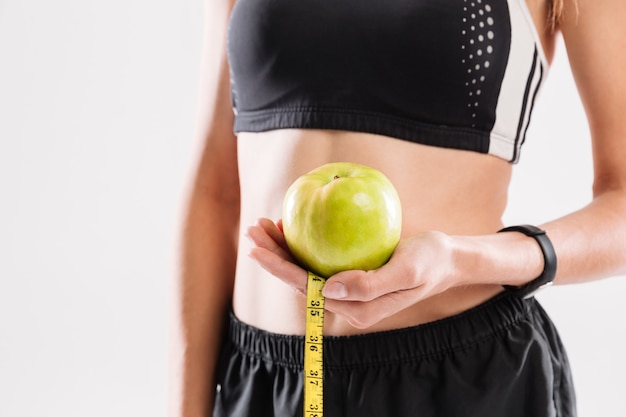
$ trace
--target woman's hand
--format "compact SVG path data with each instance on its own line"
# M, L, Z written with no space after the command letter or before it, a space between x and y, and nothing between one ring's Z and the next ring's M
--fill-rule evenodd
M426 298L442 292L451 287L459 284L455 267L453 238L439 232L426 232L401 241L388 263L376 270L367 271L353 270L340 272L328 278L322 293L326 296L326 309L345 318L352 326L364 329ZM296 264L289 251L282 232L280 220L277 224L268 219L260 219L257 224L248 229L248 235L255 245L250 254L263 268L289 285L302 295L306 294L307 278L307 271Z

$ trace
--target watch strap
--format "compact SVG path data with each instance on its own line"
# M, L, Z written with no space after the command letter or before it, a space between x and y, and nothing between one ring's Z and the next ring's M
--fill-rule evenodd
M532 296L539 290L552 284L556 274L557 264L557 260L556 253L552 244L545 231L535 226L529 225L516 225L503 228L497 232L519 232L534 239L539 245L543 255L544 261L544 267L542 273L535 279L521 286L503 285L506 290L512 292L517 296L521 298L528 298Z

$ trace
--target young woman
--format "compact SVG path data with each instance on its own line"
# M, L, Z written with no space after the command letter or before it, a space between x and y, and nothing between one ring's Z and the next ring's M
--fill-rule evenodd
M575 397L567 359L554 326L534 298L525 295L548 281L563 285L626 273L626 124L620 114L626 106L626 55L624 51L626 4L620 0L396 0L383 2L348 0L213 0L208 2L199 134L203 143L191 192L185 228L174 356L172 416L302 415L302 354L307 273L291 259L279 225L284 191L297 177L329 161L357 162L381 170L398 189L403 209L402 240L389 262L376 271L345 271L329 278L326 284L325 415L419 416L576 416ZM547 74L557 34L562 34L592 132L594 171L593 199L585 208L541 225L501 230L513 163L518 162L536 95Z

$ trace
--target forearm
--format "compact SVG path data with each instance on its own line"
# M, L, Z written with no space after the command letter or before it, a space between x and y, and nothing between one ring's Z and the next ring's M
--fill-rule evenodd
M604 193L598 196L586 207L560 218L538 226L545 230L553 244L557 255L558 263L555 285L588 281L626 273L626 193L616 191ZM482 236L453 236L452 240L454 247L456 272L460 285L476 283L492 283L512 285L522 285L539 276L543 268L543 257L540 249L535 240L520 233L500 233Z
M543 226L554 243L559 263L555 283L564 284L588 281L626 273L626 193L621 191L610 191L597 196L589 205L578 211L554 221L547 223Z
M171 352L171 416L206 416L212 407L213 399L214 373L226 316L231 298L235 269L236 249L238 226L238 202L221 201L197 186L192 196L183 232L180 276L177 281Z

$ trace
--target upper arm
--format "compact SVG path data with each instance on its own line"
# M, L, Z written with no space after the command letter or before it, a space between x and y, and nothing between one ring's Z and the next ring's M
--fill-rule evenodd
M578 14L572 0L566 0L565 15L560 25L572 70L588 120L591 133L595 175L594 191L597 195L610 190L618 190L626 192L626 118L624 114L626 107L626 26L622 23L626 14L626 2L622 0L576 0L578 4Z
M234 116L231 104L230 91L230 80L226 49L228 21L235 0L205 0L204 35L197 98L196 131L198 159L194 187L210 193L212 198L225 199L230 202L234 199L238 200L239 190L237 163L237 142L233 130Z

